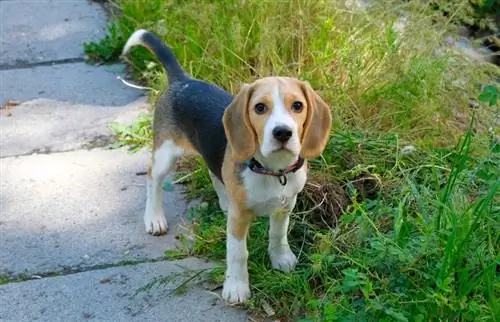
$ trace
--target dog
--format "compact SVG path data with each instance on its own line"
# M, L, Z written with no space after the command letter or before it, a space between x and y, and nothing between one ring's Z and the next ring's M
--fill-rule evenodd
M242 86L238 93L234 96L217 86L189 76L179 63L171 49L154 34L142 28L134 32L125 44L122 55L127 54L132 47L138 45L145 47L155 55L164 67L168 78L168 87L159 99L155 107L153 122L154 139L151 165L148 169L147 182L147 198L144 220L146 231L153 235L161 235L167 232L167 222L164 214L162 185L166 176L179 158L185 155L201 155L208 167L211 180L218 197L220 208L227 214L226 259L226 270L222 296L227 303L238 303L246 301L251 295L247 265L248 254L246 240L250 225L254 216L270 216L270 221L268 250L273 268L286 272L293 270L297 262L297 258L289 246L287 237L290 215L295 206L298 193L303 190L307 175L307 160L319 156L326 146L331 129L332 119L330 106L305 82L290 77L264 77Z

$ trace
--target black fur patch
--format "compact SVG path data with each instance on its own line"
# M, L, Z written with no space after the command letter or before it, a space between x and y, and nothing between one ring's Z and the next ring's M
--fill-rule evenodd
M233 100L233 96L227 92L216 86L205 82L193 79L188 79L174 83L170 88L171 96L172 110L176 126L182 130L191 143L199 152L203 157L209 168L220 181L223 182L221 172L222 165L227 143L222 121L223 114L225 110Z

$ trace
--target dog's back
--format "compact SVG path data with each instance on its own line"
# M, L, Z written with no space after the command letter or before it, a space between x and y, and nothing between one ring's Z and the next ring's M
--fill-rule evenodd
M152 33L145 30L137 30L129 39L123 50L124 55L134 46L141 45L149 49L161 62L167 74L169 85L156 104L153 128L155 135L159 133L182 133L182 139L187 139L197 153L202 155L211 171L222 181L221 168L227 143L222 122L223 113L234 97L219 87L190 77L179 64L170 48Z
M156 125L161 128L162 124L177 128L183 133L199 154L202 155L210 170L222 181L221 169L227 142L222 122L223 114L226 108L231 102L233 98L230 94L216 86L199 80L188 78L171 84L168 89L162 96L159 101L156 108L161 111L155 111L155 120L162 120L155 122L154 130L156 131ZM158 129L159 133L166 129Z

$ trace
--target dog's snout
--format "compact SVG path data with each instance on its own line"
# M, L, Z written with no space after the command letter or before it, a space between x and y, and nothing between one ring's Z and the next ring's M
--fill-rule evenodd
M273 129L273 134L274 138L280 142L284 143L286 142L290 139L292 135L292 131L289 127L285 126L278 126Z

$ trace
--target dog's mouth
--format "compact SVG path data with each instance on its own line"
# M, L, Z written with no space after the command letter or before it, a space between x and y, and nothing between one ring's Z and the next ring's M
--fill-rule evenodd
M296 154L295 150L288 147L286 143L280 145L273 150L272 153L285 154L289 154L294 155Z
M292 142L283 142L285 143L277 142L273 142L272 146L269 146L268 149L263 150L262 156L266 158L280 158L278 159L285 158L292 158L297 157L300 151L300 147L298 150L294 143Z
M279 145L276 150L279 151L287 151L291 153L294 153L295 151L296 150L291 147L290 146L289 142L287 142L285 143L279 144Z
M283 144L279 146L272 151L273 152L279 152L283 151L292 152L286 145L287 144Z

